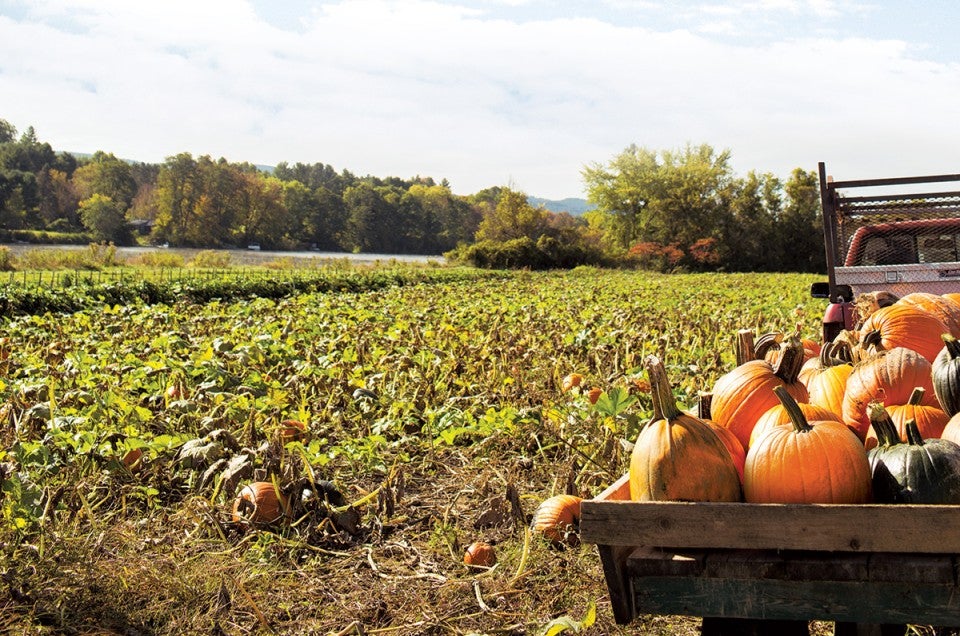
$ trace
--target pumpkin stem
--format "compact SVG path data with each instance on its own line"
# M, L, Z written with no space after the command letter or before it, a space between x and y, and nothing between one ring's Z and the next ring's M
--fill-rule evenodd
M901 443L897 429L883 403L878 401L869 402L867 409L870 422L878 441L879 445L885 447Z
M698 406L697 415L700 419L707 420L711 419L712 392L699 392L698 397Z
M834 345L831 349L831 355L836 358L852 363L856 363L862 360L865 352L861 347L860 337L857 332L849 330L843 330L833 341Z
M790 395L785 386L780 385L772 389L785 409L795 429L798 433L807 432L814 429L808 422L801 408L794 398Z
M943 333L941 337L948 352L948 359L952 360L960 356L960 341L959 341L949 333Z
M917 406L921 404L923 398L926 390L922 387L915 387L912 392L907 403L912 406Z
M853 363L855 358L852 345L847 340L834 340L836 341L825 343L821 348L819 359L821 368L826 368L840 365Z
M909 419L906 424L907 440L910 445L920 446L924 445L924 441L920 432L917 424L914 419Z
M871 346L878 350L883 350L881 342L882 338L881 332L878 330L871 330L862 336L860 346L865 350L869 350Z
M804 352L802 342L797 338L791 337L787 339L785 344L781 346L781 355L774 368L774 374L786 384L791 385L798 382L799 374L804 363Z
M757 359L753 331L749 329L740 329L737 333L735 344L736 365L739 366L749 361Z
M770 350L782 350L783 346L784 336L781 332L770 332L760 336L757 340L755 350L756 354L755 358L763 360Z
M657 356L650 355L646 360L646 365L650 380L653 403L654 421L663 419L670 422L682 414L677 406L664 366Z

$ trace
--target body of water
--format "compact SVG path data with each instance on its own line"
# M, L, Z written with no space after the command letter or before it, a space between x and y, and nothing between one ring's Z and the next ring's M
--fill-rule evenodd
M442 264L446 262L442 255L377 254L307 251L274 251L243 249L213 250L229 254L233 265L253 266L283 259L292 259L298 261L321 261L347 261L354 264L397 263L417 263L424 264L432 262ZM189 263L198 252L211 250L191 248L137 247L116 247L117 253L122 260L134 259L144 253L153 252L173 253L181 255L185 263ZM43 245L17 243L1 245L10 249L14 255L31 250L53 249L62 250L85 250L89 248L84 245Z

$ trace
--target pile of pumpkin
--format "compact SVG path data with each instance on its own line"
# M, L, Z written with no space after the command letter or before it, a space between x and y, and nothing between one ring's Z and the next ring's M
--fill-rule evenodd
M800 334L765 333L755 341L750 330L739 333L736 367L718 379L696 414L679 410L663 364L655 356L646 359L655 415L642 429L632 451L629 473L631 499L643 501L744 501L752 503L960 503L960 294L915 293L899 298L887 296L861 296L858 328L842 332L833 342L823 344L800 338Z

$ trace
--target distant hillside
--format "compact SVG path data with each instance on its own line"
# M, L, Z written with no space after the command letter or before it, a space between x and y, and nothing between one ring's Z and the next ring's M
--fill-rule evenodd
M578 198L568 198L560 200L551 200L529 196L528 201L531 205L536 206L543 205L546 209L556 213L562 212L566 212L574 216L579 216L595 208L585 200Z

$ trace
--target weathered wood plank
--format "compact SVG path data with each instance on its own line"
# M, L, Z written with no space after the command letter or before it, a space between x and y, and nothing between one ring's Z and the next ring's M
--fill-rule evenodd
M717 551L706 554L703 576L721 578L744 579L773 579L807 581L855 581L866 580L869 575L869 554L780 551L736 550L734 551Z
M699 576L703 574L706 553L690 551L682 553L676 553L655 548L646 548L642 547L636 549L627 556L626 563L626 571L629 577L646 576Z
M946 626L960 626L960 596L953 585L873 583L849 581L820 581L744 580L697 577L638 577L633 580L634 603L637 613L774 620L825 620L855 623L916 623L921 616L924 623Z
M635 549L628 546L616 546L600 545L598 549L616 624L629 624L636 616L636 610L633 604L634 598L631 587L632 583L626 569L627 555Z
M879 582L901 582L932 583L936 584L949 583L956 585L956 573L955 558L950 555L926 555L877 553L870 555L868 580Z
M960 528L960 506L930 505L833 505L682 502L635 502L595 499L582 501L580 526L581 538L586 542L604 545L640 545L670 548L713 548L778 549L851 552L901 552L908 548L911 553L960 554L960 532L932 532L931 528Z

